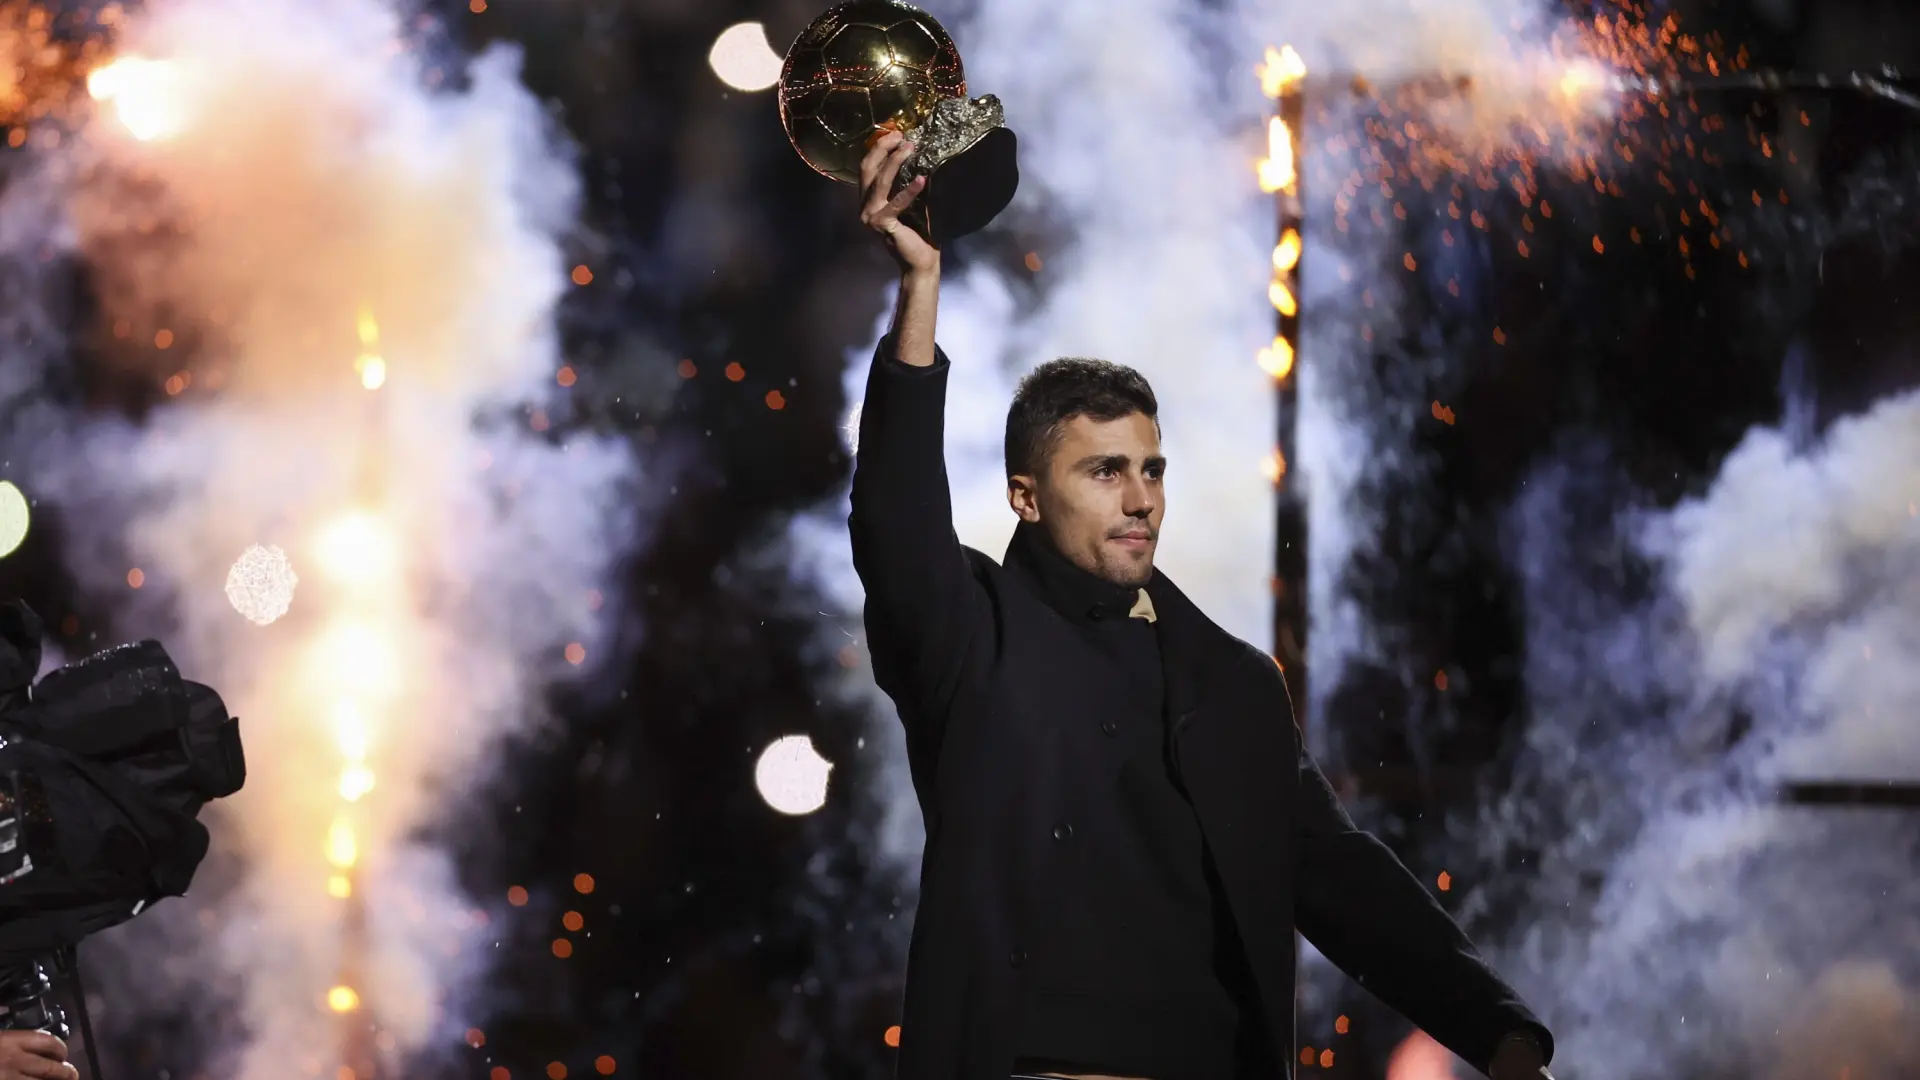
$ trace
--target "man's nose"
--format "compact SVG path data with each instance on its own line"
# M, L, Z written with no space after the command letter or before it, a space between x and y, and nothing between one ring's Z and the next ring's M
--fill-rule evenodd
M1140 477L1129 478L1123 494L1123 512L1130 516L1144 518L1150 516L1154 508L1154 499L1150 488Z

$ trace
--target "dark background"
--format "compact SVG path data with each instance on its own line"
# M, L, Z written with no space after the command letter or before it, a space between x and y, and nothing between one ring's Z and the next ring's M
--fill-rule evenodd
M556 702L565 726L502 755L514 762L445 839L460 851L469 890L502 916L483 1047L450 1046L407 1071L410 1076L539 1076L556 1060L581 1077L606 1053L625 1077L877 1078L888 1075L912 882L865 856L876 807L854 799L876 763L853 749L870 718L820 701L833 659L819 654L817 602L759 554L792 514L833 496L847 475L840 434L844 356L870 332L892 268L856 231L850 190L809 173L785 142L770 93L732 93L710 73L706 50L725 26L759 18L778 49L818 10L813 0L500 0L483 13L436 4L460 49L503 38L526 48L525 78L579 143L590 195L578 253L597 273L564 312L569 355L580 374L574 423L622 431L678 464L673 492L650 509L649 545L624 571L627 666L621 691ZM1845 228L1862 172L1916 173L1911 115L1842 96L1810 102L1809 171L1798 182L1806 227L1773 210L1742 225L1753 267L1716 252L1687 277L1670 244L1624 242L1630 227L1656 236L1663 197L1593 201L1575 183L1542 178L1542 192L1566 210L1523 235L1511 199L1486 198L1491 227L1466 298L1413 295L1406 339L1381 343L1379 363L1440 343L1464 357L1432 391L1474 422L1422 427L1438 470L1413 486L1376 492L1398 511L1377 559L1354 569L1372 612L1414 644L1396 668L1356 671L1331 699L1342 722L1331 759L1379 764L1339 772L1374 824L1412 855L1446 843L1435 823L1498 780L1520 723L1521 626L1498 550L1498 519L1530 462L1581 438L1597 444L1608 475L1664 504L1699 489L1748 425L1779 420L1785 396L1812 403L1810 431L1896 388L1920 384L1920 252L1898 230ZM1749 44L1757 65L1839 71L1912 61L1918 39L1898 4L1684 4L1685 23ZM0 594L21 594L71 641L117 641L110 612L71 588L57 515L40 513L26 547L0 564ZM101 1032L113 1077L191 1076L219 1027L221 987L179 1006L180 1027ZM838 766L828 807L802 819L769 813L747 780L748 752L800 729ZM1375 1077L1401 1029L1348 987L1323 1010L1360 1016L1333 1074ZM639 366L666 371L693 361L664 414L639 417L612 407L612 388ZM97 407L140 410L161 392L97 378L71 388ZM1779 101L1703 94L1701 108L1780 127ZM949 259L1016 259L1044 237L997 236L958 248ZM590 931L564 961L549 952L563 910L580 910ZM1701 176L1739 206L1748 158L1736 153L1729 167ZM1302 1041L1327 1045L1325 1015L1302 1016ZM71 315L82 338L87 312L80 269ZM500 907L511 885L530 890L526 907ZM1453 692L1430 689L1439 670L1452 672ZM1594 234L1609 237L1605 259L1586 250ZM571 885L582 871L596 879L587 896Z

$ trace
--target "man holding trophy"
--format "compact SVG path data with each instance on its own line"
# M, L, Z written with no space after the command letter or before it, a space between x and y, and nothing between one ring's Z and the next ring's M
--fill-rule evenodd
M821 16L789 53L781 110L797 149L822 172L859 184L862 220L902 270L894 320L871 365L860 424L849 521L876 680L898 707L927 831L919 905L910 948L898 1074L904 1080L993 1080L1034 1076L1113 1080L1279 1080L1292 1072L1296 928L1344 971L1492 1080L1547 1080L1553 1038L1388 848L1355 827L1301 743L1282 676L1268 655L1219 629L1152 564L1166 499L1156 399L1135 370L1076 357L1042 364L1019 385L1006 425L1007 499L1019 522L1003 563L961 545L954 530L942 439L948 359L935 343L942 240L985 224L1012 196L1012 144L991 97L967 103L956 52L932 18L895 0L855 0ZM943 129L925 102L883 112L878 88L912 82L911 71L939 73L954 124ZM871 115L845 109L829 124L834 91L861 86ZM921 63L906 44L924 40L936 63Z

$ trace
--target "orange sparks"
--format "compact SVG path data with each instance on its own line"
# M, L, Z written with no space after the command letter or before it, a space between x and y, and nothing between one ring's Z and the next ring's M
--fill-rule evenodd
M1438 670L1434 676L1433 681L1435 686L1438 690L1445 691L1448 686L1448 678L1445 670Z
M900 1045L901 1033L901 1025L891 1025L884 1030L883 1041L887 1046L896 1048Z
M488 7L487 0L470 0L469 5L470 12L477 14L484 13Z
M575 265L571 273L571 280L578 286L584 286L590 284L594 278L591 269L584 264Z
M1350 1018L1344 1015L1336 1017L1335 1026L1336 1033L1341 1034L1347 1034L1350 1030Z
M577 892L583 894L591 894L595 888L595 882L593 877L586 873L579 873L574 878L573 885Z
M1454 411L1436 400L1431 405L1432 416L1449 425L1454 425L1456 421Z
M584 924L583 916L578 911L567 911L562 918L563 927L571 932L577 932L581 930Z
M557 958L565 959L571 956L573 951L572 943L568 940L563 938L557 938L552 942L551 949L553 955Z
M679 361L676 371L681 379L693 379L697 373L697 367L691 359L683 359Z
M137 590L143 586L145 579L144 573L141 569L136 567L129 570L126 578L128 585L132 588Z
M1043 261L1036 251L1028 251L1025 256L1023 262L1028 271L1036 273L1042 269L1043 265Z
M1443 870L1438 876L1436 882L1439 891L1445 892L1450 891L1452 882L1450 874Z
M1404 254L1402 262L1406 270L1411 272L1416 270L1418 265L1413 253L1409 252Z
M522 886L516 885L509 888L507 895L509 904L516 907L524 907L529 901L528 891Z
M577 378L575 371L570 365L563 365L556 374L556 383L562 387L571 387L575 385Z
M1592 239L1591 243L1593 250L1597 253L1604 253L1605 247L1603 242L1600 237L1596 234Z
M594 1063L596 1072L604 1076L612 1076L616 1069L616 1061L611 1055L601 1055L596 1058Z
M787 402L780 390L776 389L767 392L765 396L765 402L768 408L775 411L783 410Z
M553 1061L546 1066L546 1073L550 1080L566 1080L568 1071L564 1063L557 1061Z
M586 652L582 643L569 643L565 648L564 653L565 658L570 665L577 666L584 662Z
M739 382L743 380L745 375L744 367L737 362L729 362L724 369L724 376L730 381L735 382Z
M484 1034L481 1029L475 1028L469 1028L465 1034L465 1039L469 1046L476 1049L484 1046L486 1041Z
M1494 342L1499 345L1504 345L1508 338L1501 327L1495 327L1492 333L1492 337Z

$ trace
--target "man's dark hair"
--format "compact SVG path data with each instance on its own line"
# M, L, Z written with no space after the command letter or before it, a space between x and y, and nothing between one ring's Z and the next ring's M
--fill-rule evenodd
M1004 455L1007 475L1038 475L1061 440L1063 425L1080 414L1098 422L1114 421L1138 412L1157 422L1157 400L1147 380L1131 367L1093 358L1067 357L1044 362L1019 381L1006 422Z

